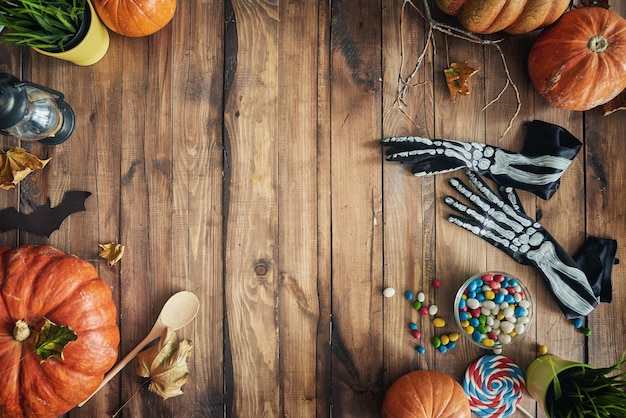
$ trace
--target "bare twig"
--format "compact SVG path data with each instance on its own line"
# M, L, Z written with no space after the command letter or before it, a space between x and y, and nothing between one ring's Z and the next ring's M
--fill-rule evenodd
M472 33L456 27L436 21L432 17L428 0L422 0L422 9L416 6L412 0L403 0L400 19L400 70L398 76L398 86L396 90L396 97L387 113L395 108L408 118L405 108L407 107L406 97L410 88L422 85L426 82L417 83L413 81L422 65L429 47L432 46L434 56L436 52L434 31L466 41L484 46L491 46L497 49L500 56L506 76L506 83L498 95L483 107L483 111L499 100L506 90L510 87L514 90L517 103L516 109L500 139L506 135L512 126L521 109L521 101L519 91L512 79L504 54L499 44L503 40L489 40L483 39ZM405 65L403 29L405 10L408 5L425 20L428 27L423 49L417 58L412 70L407 76L403 76ZM409 118L413 124L418 125Z

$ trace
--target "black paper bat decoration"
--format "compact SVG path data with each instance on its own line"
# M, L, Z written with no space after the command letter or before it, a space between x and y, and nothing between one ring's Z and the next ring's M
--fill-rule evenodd
M32 213L28 214L21 213L17 211L12 207L0 211L0 232L3 232L15 229L21 229L37 235L49 237L55 230L59 229L63 222L70 214L86 210L85 203L86 199L92 194L87 191L66 191L62 201L52 209L49 198L46 204L35 207Z

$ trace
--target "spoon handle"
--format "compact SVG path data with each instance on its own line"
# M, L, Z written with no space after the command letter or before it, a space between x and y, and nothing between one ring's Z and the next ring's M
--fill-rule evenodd
M130 352L108 372L106 373L102 382L96 390L85 400L78 404L78 407L81 407L89 400L126 366L144 347L156 338L160 337L165 327L163 323L159 321L154 326L147 336Z

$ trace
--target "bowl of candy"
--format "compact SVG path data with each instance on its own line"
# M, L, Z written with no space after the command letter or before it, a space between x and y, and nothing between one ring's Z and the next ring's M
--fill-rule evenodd
M519 279L507 273L495 271L490 271L471 276L460 288L455 296L454 309L455 319L462 334L479 347L494 350L504 348L520 340L524 335L531 325L533 314L533 305L529 291Z

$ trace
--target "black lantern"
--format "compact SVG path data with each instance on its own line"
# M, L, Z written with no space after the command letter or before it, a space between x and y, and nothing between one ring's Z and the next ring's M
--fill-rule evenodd
M75 123L74 113L70 106L64 102L64 96L59 92L28 82L22 82L13 75L6 73L0 73L0 133L13 136L23 141L38 141L47 145L54 145L62 143L69 138L73 131Z

